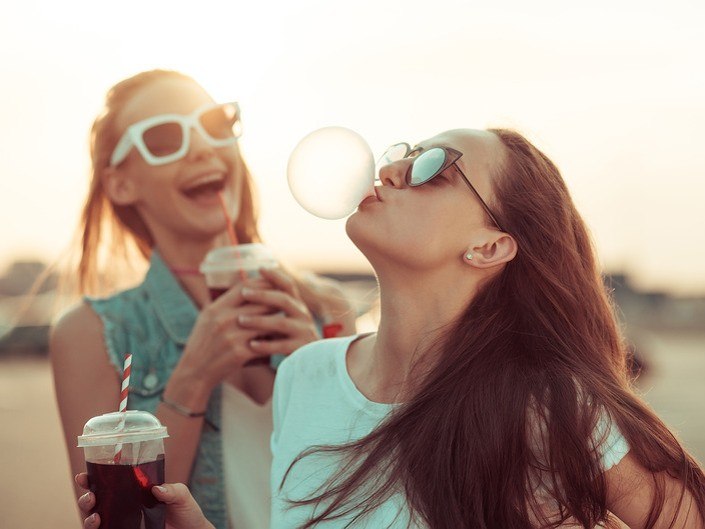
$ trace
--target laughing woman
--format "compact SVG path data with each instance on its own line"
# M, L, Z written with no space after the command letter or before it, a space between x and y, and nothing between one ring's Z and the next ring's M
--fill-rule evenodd
M227 243L226 222L217 193L222 194L235 222L233 227L241 244L259 242L252 180L239 149L240 115L237 103L218 104L192 78L173 71L154 70L136 75L115 85L107 95L104 112L96 119L91 132L92 179L81 222L81 254L77 274L84 300L60 319L52 330L50 347L57 397L73 474L86 468L75 438L90 417L118 409L123 354L133 353L129 408L153 412L169 429L167 480L187 482L215 527L262 527L268 525L271 416L271 397L275 373L268 365L247 365L273 353L288 353L319 336L318 323L330 323L348 333L354 332L354 316L337 286L319 279L297 280L281 270L263 271L265 291L250 298L238 285L213 302L198 267L210 249ZM140 249L137 258L150 265L144 281L132 290L104 293L130 244ZM246 325L243 317L274 312ZM281 338L264 342L256 337L275 333Z
M638 528L705 528L705 475L669 429L632 390L626 366L626 353L585 226L554 163L519 134L505 130L475 131L462 130L443 133L411 148L402 143L389 152L374 199L367 199L348 220L347 233L373 265L380 283L381 317L377 334L313 342L301 348L282 363L276 383L274 401L272 529L311 528L358 528L509 529L612 526ZM173 505L169 511L175 527L206 527L184 487L170 485L154 494ZM87 527L95 527L96 517L87 521Z

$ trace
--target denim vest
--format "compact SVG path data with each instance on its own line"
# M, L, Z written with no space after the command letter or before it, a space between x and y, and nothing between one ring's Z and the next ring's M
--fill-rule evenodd
M154 413L160 401L160 397L171 374L179 360L198 315L198 310L156 251L152 252L149 270L142 284L104 299L85 298L103 322L105 342L110 359L121 374L125 352L133 354L128 403L128 409L138 409ZM221 434L205 422L189 482L189 488L209 521L218 529L227 529L228 523L223 470ZM219 429L221 420L221 387L214 389L208 405L206 419Z

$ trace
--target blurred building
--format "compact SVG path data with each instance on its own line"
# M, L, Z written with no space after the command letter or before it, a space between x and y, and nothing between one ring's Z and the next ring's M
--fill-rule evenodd
M0 355L12 354L21 355L44 355L47 351L49 326L57 309L57 294L58 276L48 272L45 264L39 261L16 261L10 265L5 273L0 279Z
M18 261L11 264L0 280L0 356L11 354L46 354L49 325L61 306L57 294L58 279L56 274L46 273L46 265L37 261ZM618 306L618 315L625 328L637 363L642 362L640 334L644 331L654 332L661 331L705 332L705 297L674 297L666 292L637 290L632 284L627 274L610 274L605 276L605 286L611 291ZM376 278L372 274L348 273L334 271L320 274L340 281L352 301L356 312L362 316L359 321L362 332L375 329L379 317L377 303L378 294ZM38 278L42 278L41 283L37 283Z
M664 291L647 291L635 289L631 283L629 276L622 274L612 274L605 276L606 286L613 291L614 298L619 309L624 323L630 328L643 328L653 330L676 330L705 332L705 297L675 297Z

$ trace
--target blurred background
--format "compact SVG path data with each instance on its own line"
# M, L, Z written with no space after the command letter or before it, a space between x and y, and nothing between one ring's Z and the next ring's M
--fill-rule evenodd
M593 234L609 288L614 290L624 328L635 355L639 390L700 461L705 462L705 265L705 155L705 71L703 67L705 6L702 2L596 1L584 4L555 1L519 2L357 0L349 3L314 0L255 2L112 2L26 0L0 17L0 424L0 467L7 478L0 480L0 519L2 527L68 527L77 522L46 352L47 329L56 312L56 276L52 273L36 295L26 295L39 274L66 253L74 233L89 180L88 130L110 85L145 68L172 68L194 76L217 100L241 102L245 131L240 146L259 186L263 237L283 261L344 280L364 311L375 303L375 281L364 259L344 235L344 221L324 221L307 214L291 199L285 176L287 157L300 138L316 128L333 124L352 128L366 138L377 157L393 142L415 142L450 128L507 126L519 129L558 164ZM362 327L374 326L374 314L361 318Z

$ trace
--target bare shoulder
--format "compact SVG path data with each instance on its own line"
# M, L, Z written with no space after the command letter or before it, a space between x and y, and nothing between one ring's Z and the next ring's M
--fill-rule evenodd
M92 309L88 303L83 301L71 307L60 315L56 321L52 324L52 334L63 335L74 330L84 329L92 327L99 331L102 327L102 323L96 312Z
M87 302L82 302L65 311L53 324L50 332L49 343L49 351L52 363L76 360L83 362L94 362L109 364L103 336L103 324L100 318Z
M55 393L72 471L74 473L85 471L85 466L81 450L76 447L76 437L83 429L84 425L89 418L118 407L120 384L120 379L117 369L110 361L103 336L103 325L101 319L86 302L82 302L62 314L52 326L49 339L49 353L53 372ZM76 493L80 494L80 490L76 488Z
M95 415L97 411L116 408L119 395L120 375L117 369L110 361L103 335L103 326L102 321L89 305L84 302L65 312L52 327L49 342L49 352L54 378L56 394L63 421L75 421L70 430L76 432L90 416ZM91 395L91 399L86 399L86 395Z

